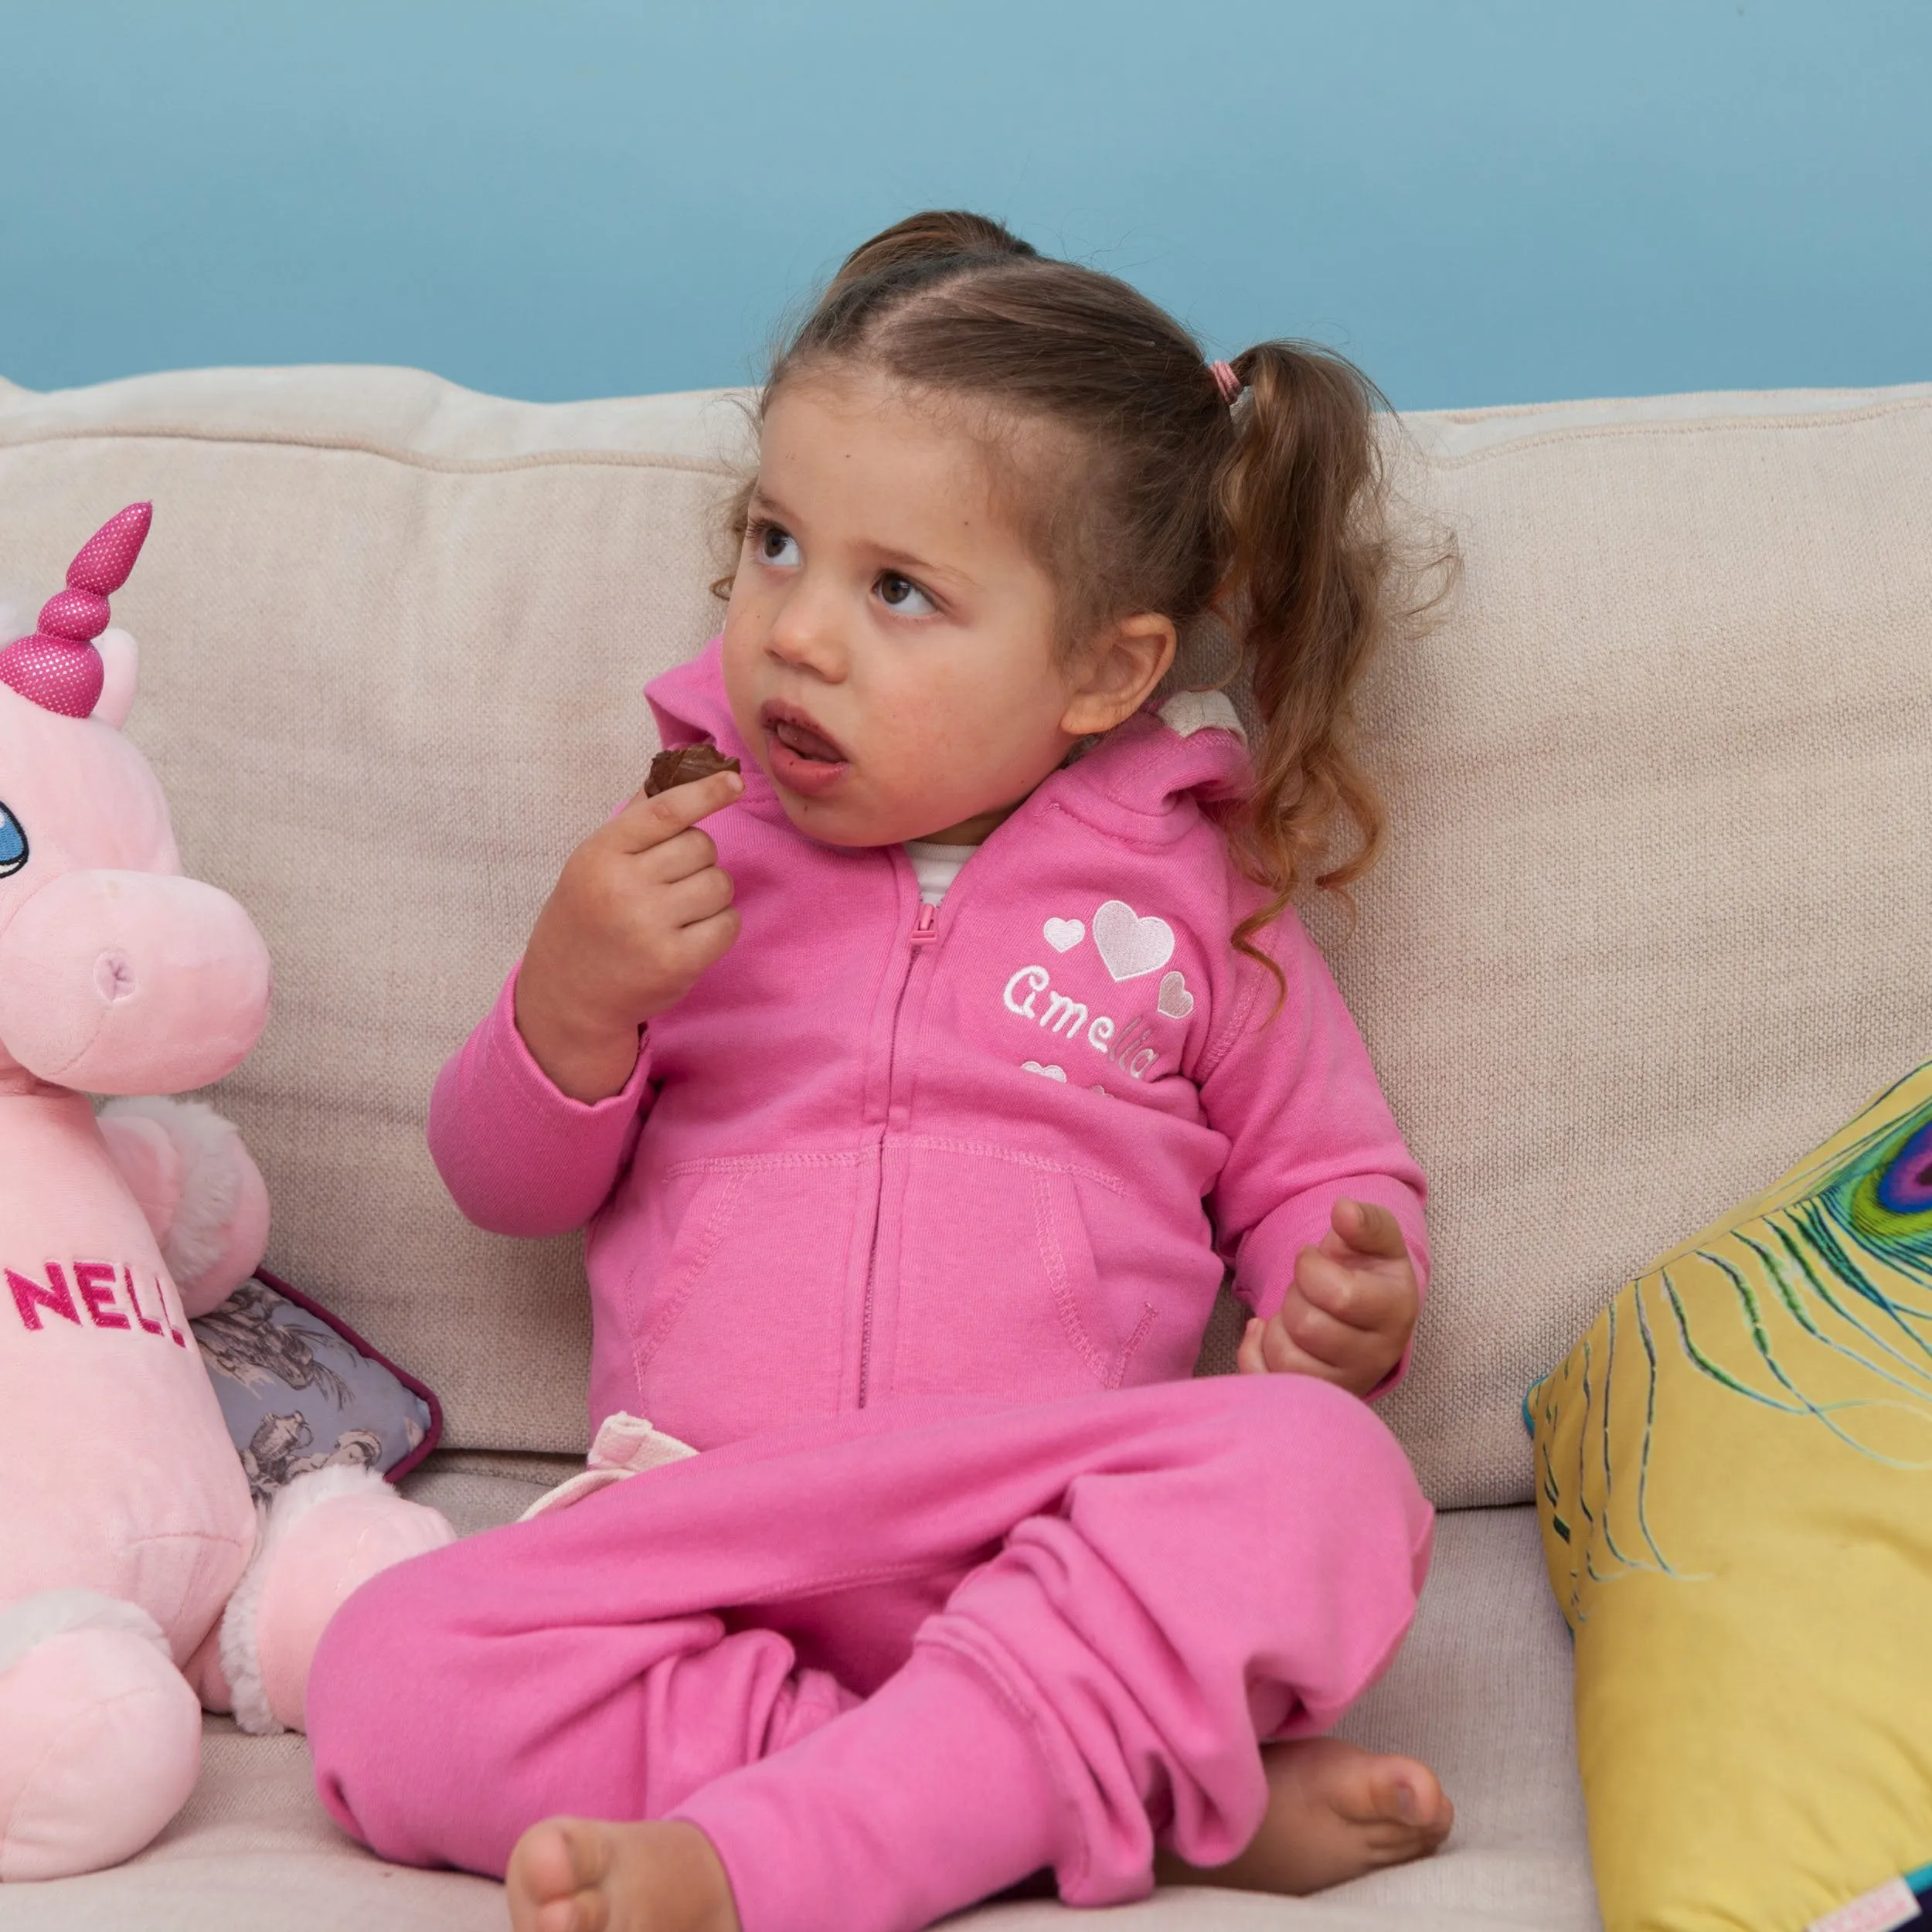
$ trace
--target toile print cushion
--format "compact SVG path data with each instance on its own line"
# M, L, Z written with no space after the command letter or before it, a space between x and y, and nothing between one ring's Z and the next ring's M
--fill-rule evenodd
M437 1398L425 1386L386 1360L352 1329L276 1277L262 1270L192 1327L255 1497L264 1500L299 1475L325 1466L348 1464L376 1469L396 1481L428 1455L441 1433L441 1416Z
M1791 1932L1818 1923L1868 1932L1920 1922L1920 1896L1932 1889L1932 1064L1895 1086L1775 1185L1628 1283L1582 1342L1527 1397L1548 1572L1575 1637L1577 1730L1595 1873L1607 1932L1705 1932L1718 1926Z

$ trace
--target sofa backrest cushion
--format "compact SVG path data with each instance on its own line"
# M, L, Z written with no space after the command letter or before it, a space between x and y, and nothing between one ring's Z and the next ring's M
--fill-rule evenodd
M1438 628L1379 668L1365 706L1369 753L1393 809L1389 858L1360 891L1357 924L1313 916L1434 1192L1437 1280L1410 1382L1385 1406L1440 1502L1505 1502L1529 1494L1520 1397L1645 1259L1757 1185L1932 1044L1932 389L1579 405L1406 419L1406 492L1461 541L1464 582ZM412 371L193 371L41 396L0 384L0 584L29 618L83 536L128 500L155 500L155 533L115 614L145 645L143 685L130 726L168 785L186 862L248 905L276 956L277 1003L264 1044L214 1097L243 1125L275 1201L270 1263L440 1390L453 1445L566 1451L583 1446L587 1315L576 1241L513 1244L469 1229L446 1200L423 1150L420 1122L434 1070L490 1000L569 848L638 781L655 741L640 687L715 628L718 513L746 447L733 400L709 394L540 406L478 396Z

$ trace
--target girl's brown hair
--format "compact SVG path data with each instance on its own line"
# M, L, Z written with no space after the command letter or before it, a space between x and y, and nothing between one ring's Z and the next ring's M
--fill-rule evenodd
M1009 492L1028 537L1061 587L1060 632L1072 648L1122 615L1154 611L1181 628L1218 617L1233 641L1260 724L1251 792L1223 820L1236 863L1270 897L1233 934L1236 947L1272 966L1252 941L1304 884L1342 889L1372 864L1384 836L1384 809L1355 753L1351 696L1397 609L1376 410L1387 406L1369 379L1339 355L1307 343L1264 342L1232 360L1244 391L1231 410L1192 335L1158 307L1117 278L1039 254L997 223L971 213L930 210L893 225L855 250L775 362L759 402L760 416L785 383L832 364L867 368L915 389L975 406L1018 486ZM1328 864L1337 830L1353 832L1353 849Z

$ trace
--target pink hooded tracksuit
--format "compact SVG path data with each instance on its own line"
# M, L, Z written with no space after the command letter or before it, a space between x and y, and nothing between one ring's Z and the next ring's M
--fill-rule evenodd
M1271 1313L1341 1196L1389 1206L1426 1272L1421 1184L1324 963L1291 914L1262 935L1284 982L1232 951L1230 934L1255 901L1205 808L1241 784L1245 756L1223 706L1189 696L1138 716L1041 785L978 850L935 908L899 849L835 849L799 835L731 724L716 646L650 689L665 744L710 737L744 762L744 798L708 821L743 920L738 944L648 1029L624 1090L589 1106L558 1092L515 1032L510 985L437 1082L430 1141L456 1202L483 1227L529 1236L584 1226L594 1322L591 1424L627 1410L704 1453L386 1573L351 1600L324 1638L307 1699L320 1791L339 1822L389 1857L499 1872L519 1832L550 1813L691 1820L719 1849L747 1932L906 1932L1049 1866L1070 1902L1111 1903L1145 1892L1156 1836L1198 1864L1225 1861L1253 1835L1267 1798L1256 1740L1321 1730L1383 1668L1408 1625L1427 1561L1430 1517L1398 1447L1366 1406L1304 1376L1187 1379L1225 1265L1257 1312Z

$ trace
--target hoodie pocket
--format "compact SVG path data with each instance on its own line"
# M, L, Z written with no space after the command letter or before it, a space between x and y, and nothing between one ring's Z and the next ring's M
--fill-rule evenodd
M720 1159L669 1170L665 1182L685 1196L667 1243L631 1271L629 1325L641 1411L655 1425L702 1448L838 1410L857 1157L831 1155Z
M895 1396L944 1392L1039 1400L1121 1386L1155 1323L1155 1311L1141 1301L1117 1308L1099 1275L1080 1198L1081 1185L1112 1187L1100 1176L1080 1176L1041 1158L997 1149L929 1142L908 1149L906 1182L896 1249L898 1261L888 1387Z

